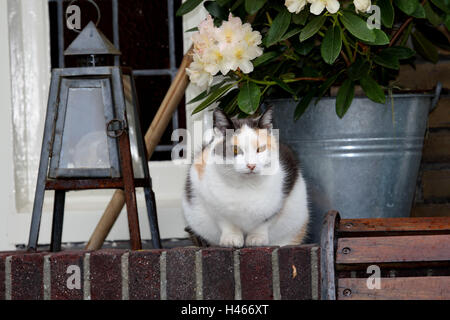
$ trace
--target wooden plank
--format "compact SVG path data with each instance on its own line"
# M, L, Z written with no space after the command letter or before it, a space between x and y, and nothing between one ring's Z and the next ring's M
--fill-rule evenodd
M380 289L369 289L367 285L367 278L343 278L338 280L338 290L337 295L339 300L429 300L446 300L450 299L450 277L408 277L406 278L380 278Z
M323 221L321 233L321 254L320 258L321 274L321 300L336 300L335 292L336 293L335 275L334 264L334 246L336 226L339 224L340 216L337 211L329 211Z
M355 236L359 237L366 236L379 236L423 234L450 234L450 217L421 217L419 218L384 218L362 219L342 219L338 226L338 232L340 237L348 237Z
M400 262L446 262L450 260L450 235L431 235L429 236L404 236L382 237L356 238L339 238L336 252L336 264L343 264L385 263Z

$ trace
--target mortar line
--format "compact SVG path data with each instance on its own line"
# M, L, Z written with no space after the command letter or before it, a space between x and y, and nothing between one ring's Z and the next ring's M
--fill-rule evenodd
M319 298L319 272L318 267L319 269L319 264L318 251L319 247L313 247L311 250L311 296L312 300L318 300Z
M242 292L240 274L240 251L236 249L233 253L234 265L234 272L235 292L235 300L242 300Z
M129 300L129 252L125 252L121 257L121 266L122 286L122 300Z
M91 300L91 295L90 276L90 253L86 253L84 256L83 267L84 280L83 285L83 296L84 300Z
M166 258L167 252L165 251L161 253L160 258L160 300L167 300L167 274L166 269L167 263Z
M273 291L273 299L276 300L280 300L281 298L280 285L279 262L278 253L279 248L277 248L272 251L272 271Z
M195 252L195 263L196 283L196 299L199 300L203 300L203 282L202 271L203 273L202 266L202 254L201 250Z
M50 260L49 260L51 255L46 255L45 257L44 255L43 274L43 282L44 296L44 300L51 300L51 281Z
M5 300L12 300L12 296L11 287L12 286L11 281L12 283L11 274L11 268L12 256L8 256L5 260Z

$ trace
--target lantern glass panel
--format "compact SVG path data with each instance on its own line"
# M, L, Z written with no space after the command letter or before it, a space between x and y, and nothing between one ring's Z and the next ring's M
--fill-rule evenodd
M88 87L86 88L69 88L67 99L67 106L64 125L64 131L59 166L61 168L111 168L105 125L104 105L102 91L102 87Z
M123 81L124 94L126 107L127 120L129 127L130 148L132 159L133 170L135 178L145 178L143 164L144 155L140 154L140 150L137 141L138 141L137 136L138 132L137 131L138 121L136 113L134 94L130 75L123 75L122 79Z

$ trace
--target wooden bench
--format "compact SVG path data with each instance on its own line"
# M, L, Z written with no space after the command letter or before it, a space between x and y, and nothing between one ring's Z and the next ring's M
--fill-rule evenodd
M330 211L324 221L321 237L321 297L326 300L367 299L450 299L450 217L413 218L340 219L339 213L335 211ZM374 279L376 271L381 271L377 287Z

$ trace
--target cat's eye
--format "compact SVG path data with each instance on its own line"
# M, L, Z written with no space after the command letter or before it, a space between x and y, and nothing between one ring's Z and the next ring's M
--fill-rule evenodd
M266 149L266 145L264 145L257 148L257 153L260 153L265 151Z
M237 145L233 146L233 150L234 156L236 156L241 153L242 153L241 149L237 146L235 146Z

